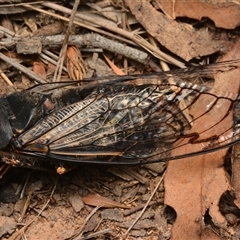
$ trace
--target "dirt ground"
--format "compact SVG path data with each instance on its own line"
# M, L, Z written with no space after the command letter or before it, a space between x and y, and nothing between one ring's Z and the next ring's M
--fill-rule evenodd
M24 236L27 239L87 239L88 234L98 233L96 239L113 239L120 238L131 224L136 218L150 197L152 191L154 186L161 178L157 173L145 168L135 167L118 167L118 168L99 166L84 166L60 176L55 173L51 173L40 171L12 168L4 177L1 182L1 216L0 218L2 239L20 239ZM162 182L149 206L144 212L142 217L132 229L127 239L169 239L170 235L170 224L167 223L166 216L168 216L171 223L174 213L166 212L164 217L164 208L163 201L164 191ZM112 207L102 207L97 208L83 204L83 198L90 194L98 194L117 203L124 203L126 209L117 207L113 203ZM23 199L19 195L26 182ZM160 164L160 168L164 169L163 164ZM137 179L140 172L141 180Z
M148 239L165 240L170 239L172 224L176 218L176 212L168 206L164 205L164 187L162 179L162 175L165 170L165 163L159 163L153 167L149 165L151 169L144 167L137 167L121 166L115 167L87 165L81 165L76 169L61 175L54 172L50 172L18 168L11 168L3 177L0 184L0 210L1 214L0 219L0 229L1 239L73 239L122 239L127 230L131 225L139 216L149 200L153 192L156 185L160 183L159 187L140 218L130 231L126 239ZM214 229L224 239L232 239L231 234L233 230L230 226L235 224L238 220L239 210L234 206L233 199L230 195L222 196L220 204L221 211L225 215L229 222L229 228L224 230L215 225L211 221L211 217L206 217L206 224ZM91 201L85 202L85 196L91 196ZM96 194L105 198L99 200ZM237 229L234 230L236 236Z
M167 80L172 77L181 82L189 82L190 86L185 89L207 96L215 97L216 102L212 101L202 105L205 111L215 107L215 103L222 99L230 105L223 117L230 118L230 127L225 131L217 118L217 124L208 128L214 130L216 125L220 125L219 135L215 133L207 137L214 140L208 142L210 146L221 143L222 132L230 132L238 141L239 137L239 109L234 109L235 103L239 106L239 92L234 100L223 83L231 81L232 76L217 84L213 84L213 76L233 68L239 70L239 37L239 27L240 5L233 1L169 1L159 0L151 1L141 0L107 1L109 0L39 2L15 0L11 1L2 0L0 6L0 100L9 94L23 91L38 84L67 81L77 81L78 87L86 83L81 79L104 76L102 83L109 81L111 75L119 79L122 75L158 73ZM0 187L0 239L51 240L117 239L140 240L175 240L174 235L189 232L190 240L214 240L209 233L214 234L214 239L233 240L240 239L240 194L239 161L235 161L239 156L237 146L225 153L226 157L218 156L210 160L210 168L214 170L207 176L203 175L206 161L200 158L200 168L192 161L184 168L180 161L176 164L174 173L180 174L180 178L168 177L174 184L165 185L165 176L168 163L162 162L139 166L107 165L77 164L71 169L63 168L39 170L34 169L34 159L29 168L13 167L4 163L6 157L2 155ZM180 106L182 90L176 82L170 82L162 85L178 87L174 94L181 96L176 98L181 113L188 109ZM229 64L207 66L226 54L233 61ZM195 145L191 143L192 138L187 135L180 140L187 139L186 154L192 151ZM172 140L164 137L163 144L169 150L179 139ZM188 121L188 131L205 113ZM166 191L171 198L176 210L166 204ZM206 132L200 128L206 123L195 126L200 137ZM209 94L202 88L195 89L195 83L214 92ZM234 80L231 89L239 89L240 82ZM42 107L50 111L55 109L49 102ZM7 149L13 151L11 139L7 139ZM8 122L0 115L0 130L4 130L1 124ZM224 110L218 106L217 113L212 115L211 120ZM175 126L171 121L178 117L174 115L165 125ZM143 82L136 81L134 86L147 84L145 78ZM173 70L168 76L158 72ZM178 216L183 227L176 227ZM188 112L184 117L192 119L193 114ZM189 220L196 209L196 218ZM206 194L202 191L209 187L210 191ZM207 83L204 73L212 73L207 78ZM192 223L197 230L188 228ZM157 84L162 84L162 79L157 79ZM11 159L13 166L18 159ZM227 187L223 191L219 190L223 185ZM177 74L173 71L183 67ZM194 193L198 186L201 192ZM16 133L13 140L21 133ZM58 174L67 169L66 173ZM0 138L5 138L5 132ZM198 111L201 107L192 110ZM210 188L212 182L214 187Z

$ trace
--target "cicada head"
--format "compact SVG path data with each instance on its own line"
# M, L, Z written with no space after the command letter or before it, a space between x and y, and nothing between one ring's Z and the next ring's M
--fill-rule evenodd
M0 112L0 149L2 149L7 146L10 141L12 138L13 134L11 126L9 122L8 115L6 108L5 100L4 98L0 98L0 107L1 105Z

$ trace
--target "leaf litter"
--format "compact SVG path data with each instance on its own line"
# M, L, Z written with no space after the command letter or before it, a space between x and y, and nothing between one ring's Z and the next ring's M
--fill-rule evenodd
M1 232L1 239L18 239L22 238L35 239L114 239L118 238L141 239L239 239L239 208L238 172L234 162L231 171L227 171L224 160L228 150L222 150L217 152L192 158L169 162L165 177L163 173L165 167L153 168L140 167L118 168L116 174L108 167L84 166L57 177L55 173L21 169L10 169L3 176L0 183L1 216L0 220L5 230ZM191 2L192 6L208 11L208 16L217 26L226 28L223 32L207 21L193 21L194 16L200 20L203 15L200 10L198 16L185 13L181 7L182 1L171 1L170 11L166 1L95 1L91 3L69 1L65 6L63 2L22 3L15 5L1 1L2 19L0 30L1 36L1 60L1 94L20 91L36 84L51 81L57 68L62 64L62 70L58 70L58 76L61 80L79 79L83 76L99 75L116 72L133 73L145 73L160 70L159 59L179 67L185 67L188 61L193 64L209 62L221 55L228 53L223 59L227 60L240 59L236 32L226 29L236 27L238 23L225 24L230 15L223 10L234 5L234 16L239 13L238 5L226 1L222 9L222 3ZM240 74L235 71L216 75L214 86L211 91L219 95L229 93L238 95L239 81L236 77ZM222 101L214 113L208 115L194 126L191 131L206 127L208 123L216 121L216 117L229 107ZM198 115L210 101L204 97L195 103L195 107L190 110L190 116ZM232 116L231 112L219 127L228 129ZM82 203L79 199L80 206L76 202L79 197L83 202L89 195L95 208ZM207 9L221 9L223 18L217 18L213 12ZM71 10L74 5L79 7L71 14L75 17L72 23L68 23ZM18 186L26 186L21 189L22 201L16 194ZM214 128L204 134L217 134L218 129ZM59 58L62 43L66 50L62 49L62 58ZM131 211L122 209L123 206L131 206ZM29 178L23 178L29 170L31 174ZM233 191L231 185L235 190L236 199L234 204ZM222 38L215 38L220 30ZM10 58L9 53L15 54L15 59ZM142 57L132 56L131 51ZM86 41L81 44L76 38ZM184 147L175 151L185 151ZM40 190L30 186L40 186ZM91 37L83 38L86 33ZM180 15L183 19L174 19ZM113 69L107 66L105 59ZM69 59L65 59L66 51ZM24 184L23 179L29 179ZM70 43L68 50L66 43ZM234 49L230 50L235 43Z

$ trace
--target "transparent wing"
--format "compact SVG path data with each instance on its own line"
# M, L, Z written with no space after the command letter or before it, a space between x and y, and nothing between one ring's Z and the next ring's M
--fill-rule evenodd
M223 97L209 93L206 87L190 83L198 77L208 77L217 72L226 71L236 68L239 61L232 61L217 64L163 73L134 76L114 77L97 79L87 79L88 84L79 85L75 82L54 84L40 85L29 90L24 96L31 93L31 99L37 94L38 104L34 103L29 114L30 118L21 133L11 143L18 152L28 155L35 155L45 159L49 158L66 161L94 163L128 164L143 163L172 160L216 150L234 143L239 140L239 133L238 120L233 121L233 125L209 139L200 138L204 132L188 132L197 120L212 111L219 101L223 100L230 103L229 112L239 100ZM189 116L188 111L203 94L211 98L210 104L206 107L206 111L193 119ZM172 154L172 150L187 145L196 144L201 139L201 149L196 152L192 152L191 148L183 155ZM50 98L55 107L50 112L36 114L42 106L46 97ZM166 81L172 77L177 82L171 85ZM220 124L225 118L220 118L214 125ZM228 132L235 125L235 131ZM184 101L184 105L180 104Z

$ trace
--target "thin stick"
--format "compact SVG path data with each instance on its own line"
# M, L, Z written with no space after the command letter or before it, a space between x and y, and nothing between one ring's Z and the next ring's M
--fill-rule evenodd
M93 31L94 32L104 35L106 35L112 38L114 38L126 43L136 46L138 46L137 44L123 37L111 33L107 31L102 30L96 27L91 26L88 24L83 23L78 21L74 21L74 24ZM47 11L43 9L38 8L25 3L20 4L23 6L31 9L57 18L67 22L69 21L69 19L58 14ZM70 13L68 8L65 8L56 4L56 9L54 10L58 10L65 14L65 13L70 14ZM65 10L67 11L64 11Z
M24 73L39 83L46 83L46 81L42 78L37 75L32 71L15 61L1 53L0 54L0 59L2 59L4 61L8 63L20 71Z
M144 205L140 206L142 205L139 205L135 207L128 210L126 210L123 212L124 216L128 216L134 213L139 211L140 210L144 208ZM155 204L163 204L163 199L155 201L151 201L148 206L151 206Z
M98 22L94 21L91 17L84 15L80 13L76 13L76 17L78 17L83 20L99 25L101 27L116 33L133 41L144 48L145 49L157 58L162 59L175 65L181 67L179 68L184 68L186 67L183 63L172 57L160 51L160 50L153 46L139 35L135 32L129 32L125 30L119 28L106 23ZM57 5L57 4L50 2L45 2L41 5L47 7L66 13L71 14L71 10L65 7ZM24 6L33 9L37 11L42 12L44 11L46 14L51 15L51 13L34 7L30 5L26 4L21 4ZM60 15L54 14L55 17L57 17L66 21L66 18L64 19ZM74 21L75 24L81 25L83 24ZM89 29L91 29L87 26L84 27Z
M145 49L156 57L158 58L166 61L172 63L181 68L185 68L185 65L181 62L174 58L162 52L157 48L153 46L139 35L135 32L129 32L125 30L121 29L110 24L104 22L98 21L97 22L89 16L81 14L82 13L77 13L76 16L83 20L87 21L91 23L99 25L99 26L116 33L121 35L133 41L144 48ZM68 12L66 13L71 14L69 9L51 2L44 2L42 5L46 7L52 8L56 10L56 9L63 12Z
M65 38L62 45L61 51L60 51L58 63L57 62L56 68L53 79L53 83L54 82L60 81L63 65L67 49L68 45L68 41L71 31L71 30L75 16L77 9L80 3L80 0L75 0L75 2L71 13L69 22L65 37Z
M108 229L101 230L92 234L87 235L86 237L82 237L73 239L74 240L85 240L93 238L97 238L96 237L107 233L111 233L111 229L110 228L106 228Z
M1 77L9 86L13 86L13 84L10 80L0 68L0 75Z
M78 35L70 35L68 43L73 45L82 46L86 45L88 46L100 48L119 54L121 54L126 57L142 63L145 64L147 63L150 57L150 55L146 52L126 45L119 42L115 40L110 39L95 33L88 33L90 34ZM63 41L64 36L62 35L56 35L52 36L47 36L43 38L39 37L33 39L39 39L42 43L43 47L45 45L58 45L62 43Z
M142 210L139 215L132 224L127 230L124 234L122 239L126 239L126 238L133 227L142 216L143 215L145 211L152 199L156 192L163 180L165 175L165 171L164 173L156 186L150 197Z
M85 226L89 220L98 210L98 209L102 207L103 206L98 206L96 207L92 210L92 211L86 218L84 222L81 226L77 234L75 234L75 236L77 235L77 237L72 240L77 240L81 239L82 233L82 231Z
M52 190L48 200L47 201L44 205L41 210L38 214L37 216L36 216L28 223L20 230L17 232L15 236L13 236L13 240L17 239L20 235L20 234L22 235L27 228L39 217L48 205L54 193L57 186L58 178L57 178L56 182L55 182Z
M88 51L90 47L94 47L94 52L97 52L96 48L104 49L124 56L127 58L129 58L141 63L146 64L149 62L150 56L147 52L127 45L120 42L100 35L96 33L87 33L89 34L77 35L71 35L68 40L68 45L87 46ZM40 36L31 38L32 39L41 41L42 46L57 45L62 45L65 35L50 35L43 37ZM11 47L17 44L18 40L17 38L11 38L11 42L7 41L0 41L0 46ZM59 58L55 54L51 54L49 50L43 49L42 53L40 53L40 57L43 52L56 60ZM55 66L57 64L52 62ZM102 50L97 51L102 52Z
M30 204L31 198L32 200L33 192L34 191L29 191L28 195L26 200L21 214L18 220L16 221L20 222L22 221L27 210ZM27 178L26 183L28 180Z
M43 61L52 63L52 64L56 66L57 64L57 63L54 59L50 58L53 56L50 55L50 57L45 53L45 49L42 54L41 52L39 55L39 56ZM63 67L63 69L65 72L69 72L68 71L66 67ZM47 53L49 54L49 50Z

